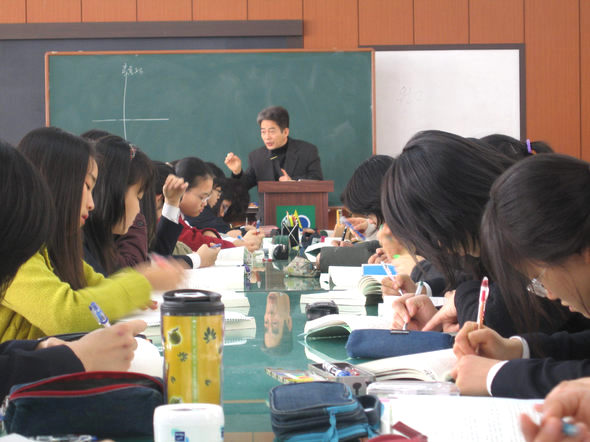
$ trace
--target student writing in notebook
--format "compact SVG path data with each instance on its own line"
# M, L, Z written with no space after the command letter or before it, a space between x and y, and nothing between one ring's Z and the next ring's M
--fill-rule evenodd
M4 397L12 385L29 382L47 377L83 371L127 370L133 357L133 352L137 345L134 335L144 330L147 325L142 320L135 320L105 329L96 330L77 341L65 342L58 339L8 341L0 345L0 396ZM12 209L0 211L0 298L22 264L37 252L48 239L55 220L55 214L50 194L43 179L35 169L16 149L0 140L0 187L4 190L0 195L0 206Z
M98 139L95 145L97 165L100 172L93 190L93 198L95 206L83 227L84 245L84 258L96 271L106 276L122 268L147 261L148 246L147 229L129 231L140 211L140 202L145 192L152 184L154 173L151 161L140 149L118 136L110 135ZM116 244L116 236L125 235L125 239Z
M481 218L493 183L515 160L485 145L450 133L439 131L423 131L412 137L385 176L382 208L386 222L394 236L410 250L425 257L441 272L448 284L448 289L455 289L455 293L434 317L435 310L419 309L415 314L416 327L426 330L440 330L442 324L449 326L476 319L481 278L488 273L480 260L480 244L479 231ZM505 336L516 334L516 324L512 321L497 285L491 282L485 319L486 324ZM589 325L587 320L545 300L544 309L552 319L541 322L539 330L551 332L562 329L578 330ZM399 328L412 320L403 302L414 295L415 287L413 283L408 287L402 287L408 294L393 306L399 306L394 317L394 327ZM391 282L385 279L382 285L387 286Z
M213 181L213 174L203 161L195 157L187 157L177 162L175 166L176 175L182 178L189 184L180 203L180 211L185 215L196 217L202 212L212 191ZM244 246L251 251L259 249L261 245L263 235L255 230L247 232L244 236L233 241L224 240L216 230L211 228L201 229L192 226L181 216L178 221L183 225L183 230L179 237L179 241L183 242L193 250L198 250L202 244L220 244L222 249L237 246Z
M196 252L182 253L175 253L179 236L185 227L179 222L180 202L188 186L184 179L174 175L174 168L169 164L156 161L154 165L156 172L154 191L156 213L154 217L157 221L155 237L150 245L150 251L165 256L174 255L175 258L184 262L188 268L200 268L214 265L220 248L211 248L208 243L201 245Z
M360 228L361 232L367 234L370 225L377 229L383 222L383 217L380 205L381 183L383 175L393 162L393 158L385 155L376 155L360 163L345 187L340 198L349 211L360 216L356 218L348 218L355 228ZM330 265L360 265L367 262L379 246L379 242L375 239L359 243L352 247L336 247L324 248L316 258L316 266L325 273Z
M543 296L552 300L557 299L571 310L590 318L590 163L563 155L547 154L534 156L518 163L501 176L494 185L482 222L482 251L491 272L504 293L511 314L525 329L535 330L536 320L544 312L537 307ZM496 396L543 397L561 380L590 376L590 330L573 333L562 332L552 334L528 333L513 339L502 338L489 327L477 331L472 323L467 323L456 338L455 353L460 357L455 376L463 391L473 394L490 394Z
M94 207L91 193L99 173L93 148L88 141L59 129L49 127L32 130L20 142L18 148L37 168L46 181L55 204L56 224L45 245L21 266L6 292L0 304L0 336L2 341L10 339L36 338L49 335L93 330L99 326L87 308L92 301L99 304L110 319L116 320L139 308L150 304L150 290L168 290L176 287L182 277L182 270L177 264L165 260L157 265L140 264L133 269L124 269L107 278L95 272L82 258L81 228Z

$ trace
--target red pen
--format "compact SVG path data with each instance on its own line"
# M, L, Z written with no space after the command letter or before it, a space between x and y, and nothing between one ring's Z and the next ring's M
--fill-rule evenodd
M477 319L478 329L482 329L484 324L485 311L485 307L487 299L489 293L489 289L488 278L484 277L481 284L479 298L478 312Z

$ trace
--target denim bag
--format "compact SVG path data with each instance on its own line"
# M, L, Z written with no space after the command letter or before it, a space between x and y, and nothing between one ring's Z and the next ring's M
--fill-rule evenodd
M2 418L6 433L17 433L26 436L76 434L89 434L100 437L118 437L148 435L153 435L153 414L156 407L163 404L163 385L161 379L138 373L126 372L81 372L47 378L39 381L13 386L2 407Z
M356 398L352 395L351 390L345 384L334 382L309 382L280 385L271 389L269 396L269 403L271 411L271 424L277 441L335 442L375 436L379 428L382 405L375 396L363 396Z

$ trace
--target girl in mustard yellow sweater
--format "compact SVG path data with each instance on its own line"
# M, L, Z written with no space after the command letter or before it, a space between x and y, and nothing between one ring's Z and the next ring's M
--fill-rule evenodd
M151 289L162 290L173 289L180 281L183 273L178 265L168 261L155 267L146 264L132 269L125 269L107 278L95 273L82 259L81 227L94 207L92 191L99 172L94 156L94 149L88 141L56 128L49 127L34 130L27 134L19 144L18 148L38 169L46 180L54 201L56 216L56 226L46 245L20 268L0 303L0 342L12 339L32 339L47 335L91 330L99 327L88 308L91 302L96 302L110 319L116 320L149 303ZM32 212L30 216L44 216Z

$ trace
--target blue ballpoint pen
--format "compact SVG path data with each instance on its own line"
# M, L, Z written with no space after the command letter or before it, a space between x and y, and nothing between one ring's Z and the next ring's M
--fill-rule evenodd
M99 325L103 327L110 327L110 323L108 318L104 313L100 307L94 302L92 302L89 306L89 308L92 313L95 317Z
M347 227L356 235L362 240L365 240L366 238L362 233L355 229L351 223L343 216L340 219L341 223L342 223Z

